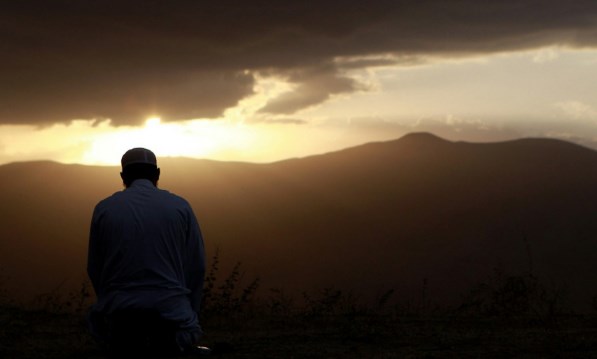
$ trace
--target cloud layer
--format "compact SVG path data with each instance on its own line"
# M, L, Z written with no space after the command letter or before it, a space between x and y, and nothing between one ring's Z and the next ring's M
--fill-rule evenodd
M593 1L570 2L527 0L484 1L480 0L444 1L381 0L359 1L228 1L92 0L70 1L19 0L0 5L0 123L46 124L80 118L111 118L115 124L137 124L153 114L158 114L166 121L217 116L253 92L255 72L266 72L287 78L295 85L295 92L285 94L266 105L261 112L289 114L324 101L333 95L362 89L359 84L344 76L342 66L335 59L384 54L400 56L434 55L445 56L512 50L555 44L574 46L594 46L597 42L597 3ZM367 62L354 61L350 66L366 66Z

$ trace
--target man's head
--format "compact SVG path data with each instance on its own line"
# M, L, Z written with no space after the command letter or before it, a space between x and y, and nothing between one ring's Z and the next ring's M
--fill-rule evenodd
M150 150L143 148L134 148L127 151L122 157L121 162L122 168L121 177L125 186L128 188L136 179L147 179L157 186L160 174L160 170L157 166L157 160L155 154Z

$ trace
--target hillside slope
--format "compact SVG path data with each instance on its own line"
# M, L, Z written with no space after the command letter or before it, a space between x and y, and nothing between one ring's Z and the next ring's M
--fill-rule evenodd
M328 154L267 164L230 163L182 159L162 159L160 165L163 174L160 186L185 197L190 201L202 225L210 255L219 247L225 266L239 260L249 276L261 276L264 287L281 287L291 291L330 286L350 289L365 296L395 287L403 298L416 298L424 280L430 295L438 300L453 300L497 267L513 273L533 272L554 285L566 285L577 302L586 303L597 291L593 278L597 270L597 185L597 152L558 140L528 139L500 143L478 144L446 141L429 134L411 134L395 141L368 144ZM64 165L47 162L0 165L0 260L13 290L39 294L65 282L75 284L84 276L89 218L95 202L121 188L117 168Z

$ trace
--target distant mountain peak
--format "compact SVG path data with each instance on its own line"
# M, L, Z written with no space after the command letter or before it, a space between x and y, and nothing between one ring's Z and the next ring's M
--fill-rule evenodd
M414 132L405 135L398 140L401 141L405 141L426 142L448 142L448 141L431 133L427 132Z

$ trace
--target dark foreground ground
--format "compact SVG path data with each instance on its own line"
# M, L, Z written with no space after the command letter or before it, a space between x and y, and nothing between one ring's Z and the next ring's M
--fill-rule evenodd
M270 315L266 318L255 315L235 315L206 318L203 323L205 331L204 344L216 349L213 358L597 358L597 316L563 316L544 319L532 318L469 317L440 315L391 315L353 314L340 315ZM4 305L0 310L0 358L105 358L87 333L83 314L54 313L44 310L26 310Z

